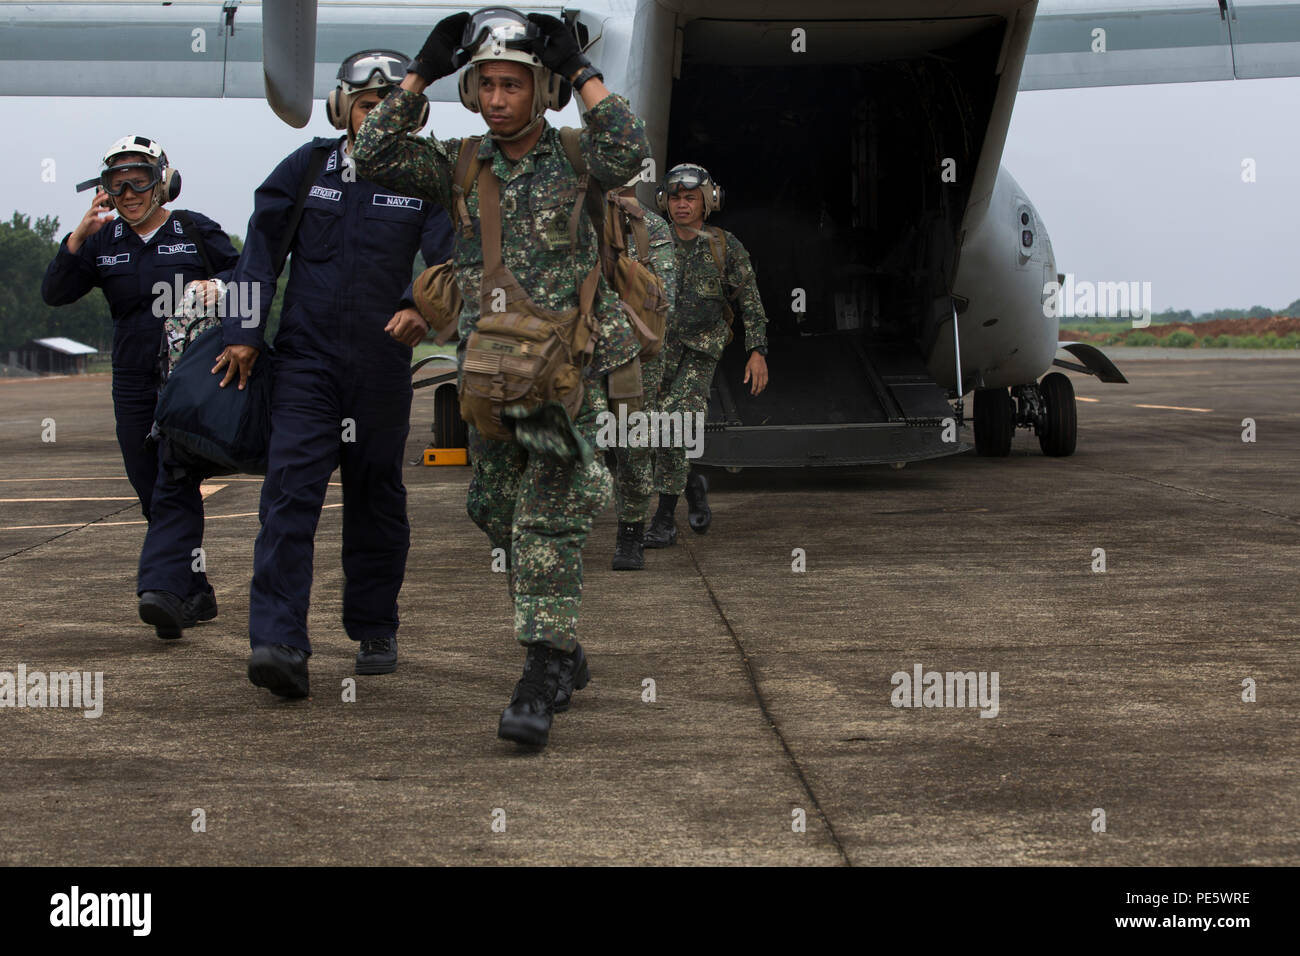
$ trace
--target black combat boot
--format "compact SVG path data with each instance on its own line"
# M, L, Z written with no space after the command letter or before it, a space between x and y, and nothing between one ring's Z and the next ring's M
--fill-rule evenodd
M393 673L397 667L397 643L395 635L361 640L355 662L355 673L359 675L372 675Z
M711 523L711 510L707 498L708 486L707 479L701 474L692 470L688 476L685 491L688 507L688 523L692 530L700 535L707 532Z
M138 611L143 622L154 625L157 637L168 640L179 639L182 635L182 629L185 625L184 603L179 597L169 592L159 591L146 591L139 595Z
M564 656L558 682L554 708L555 713L567 711L570 705L573 692L584 688L589 682L590 677L588 663L582 647L579 643L573 652Z
M294 699L306 698L309 694L308 660L310 653L299 648L281 644L256 646L253 650L248 661L248 675L250 682L257 686L266 688L279 697Z
M645 533L643 539L643 547L652 549L668 547L676 543L677 531L674 515L678 496L661 494L658 508L652 519L650 527Z
M612 567L614 571L639 570L644 568L643 540L645 525L643 521L633 523L619 522L615 550Z
M547 743L554 712L554 706L560 674L566 655L547 645L536 643L529 645L523 675L516 685L510 702L500 718L498 736L521 744L544 747Z
M183 627L188 628L194 627L199 623L215 619L217 615L217 604L214 590L209 586L207 590L195 593L184 599L182 609Z

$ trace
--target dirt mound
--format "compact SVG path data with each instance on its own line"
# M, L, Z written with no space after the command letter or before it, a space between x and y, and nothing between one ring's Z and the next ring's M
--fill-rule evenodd
M1177 331L1187 331L1199 339L1223 335L1243 336L1250 335L1261 336L1270 332L1280 337L1292 333L1300 333L1300 317L1273 316L1268 318L1223 319L1197 323L1178 323L1150 326L1144 329L1136 329L1118 322L1113 333L1098 333L1064 329L1060 331L1060 340L1099 343L1107 341L1111 335L1118 334L1123 339L1136 332L1145 332L1160 340Z
M1199 337L1223 335L1263 335L1271 332L1280 337L1293 332L1300 332L1300 318L1277 316L1266 318L1225 319L1184 325L1154 326L1147 330L1162 338L1166 332L1156 332L1157 328L1172 330L1185 327Z

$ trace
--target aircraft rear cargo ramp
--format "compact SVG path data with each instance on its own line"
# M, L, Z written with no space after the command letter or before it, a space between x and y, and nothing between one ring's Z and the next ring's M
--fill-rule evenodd
M743 383L744 354L738 349L729 349L715 374L706 423L706 442L701 463L727 467L874 464L890 464L934 458L965 451L971 446L958 440L954 414L943 389L934 382L917 350L900 343L870 343L855 334L782 338L773 341L768 366L781 388L770 388L755 397Z

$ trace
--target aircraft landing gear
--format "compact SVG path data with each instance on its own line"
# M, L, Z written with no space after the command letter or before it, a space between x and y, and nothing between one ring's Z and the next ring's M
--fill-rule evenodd
M1075 452L1077 441L1077 412L1073 386L1069 378L1060 372L1051 372L1039 383L1012 387L1011 392L1017 403L1016 422L1018 426L1033 429L1044 454L1053 457L1067 457Z
M977 455L991 457L1004 457L1008 455L1016 426L1016 411L1007 388L975 389L973 414L976 449Z
M1016 427L1033 429L1044 454L1053 457L1065 457L1073 454L1077 444L1077 407L1072 383L1067 376L1059 372L1051 372L1040 382L1006 388L976 389L974 403L974 429L977 454L990 457L1004 457L1009 454Z
M1041 417L1035 421L1034 426L1042 451L1046 456L1063 457L1074 454L1077 442L1077 409L1072 382L1067 376L1059 372L1051 372L1036 386L1041 398Z
M433 433L432 448L464 448L468 446L468 427L461 417L458 392L455 382L442 384L434 390L434 418L431 429Z

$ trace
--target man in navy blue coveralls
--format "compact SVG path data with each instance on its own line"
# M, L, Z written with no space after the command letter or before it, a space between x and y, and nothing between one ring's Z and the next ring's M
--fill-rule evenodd
M357 673L388 673L396 668L397 597L403 581L409 538L402 470L412 394L410 367L413 346L429 330L409 298L414 256L419 249L428 265L445 261L451 254L451 225L443 210L417 198L405 197L356 176L347 148L364 115L406 74L405 56L379 51L348 58L330 104L331 119L345 118L348 134L335 141L317 138L282 161L258 190L234 282L260 282L262 316L268 315L276 283L274 256L316 147L330 148L324 168L311 187L292 249L292 263L274 349L270 448L260 507L261 529L256 541L249 613L250 681L283 697L303 697L308 693L307 658L311 652L307 629L315 533L330 476L340 466L343 489L343 623L348 636L359 643ZM245 379L263 343L263 327L230 313L223 321L226 348L213 371L224 372L223 384Z
M197 280L230 279L238 257L227 234L216 222L192 210L188 214L201 238L216 275L209 277L195 239L163 204L179 196L179 176L170 170L160 145L143 137L124 137L112 145L104 159L104 171L92 205L74 231L65 236L43 279L42 297L49 306L74 302L98 285L103 291L113 319L112 391L117 437L127 473L150 527L141 559L138 591L163 590L171 593L184 627L216 616L215 598L203 571L194 569L192 550L202 545L203 505L197 482L169 483L160 470L163 449L146 443L154 418L164 321L175 305L176 291ZM161 561L152 556L151 544L168 553L184 553L183 562ZM158 628L159 637L180 637L180 627ZM156 485L168 489L155 498ZM118 219L106 218L116 208ZM105 187L119 191L112 198Z

